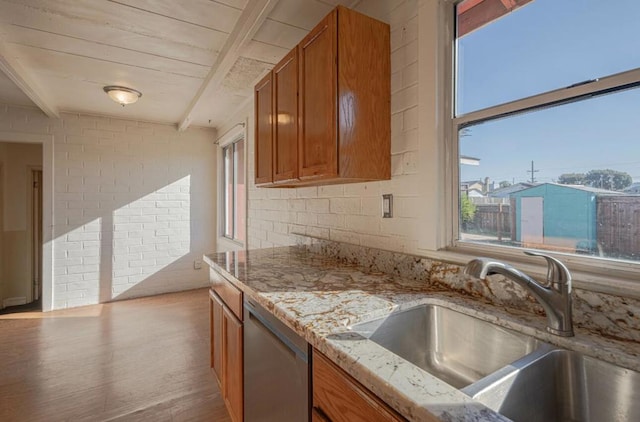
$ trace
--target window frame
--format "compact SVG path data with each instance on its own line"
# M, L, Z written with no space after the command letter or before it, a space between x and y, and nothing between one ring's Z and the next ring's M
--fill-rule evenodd
M446 192L443 219L447 232L439 255L448 261L463 262L471 256L483 255L516 262L522 269L538 276L546 276L546 265L538 259L527 257L523 254L525 248L493 245L460 239L460 213L459 130L474 124L569 103L604 94L640 87L640 68L622 72L591 81L579 82L573 85L455 116L456 80L458 71L456 56L456 6L464 0L441 0L440 5L440 15L443 19L440 34L440 54L443 64L440 68L444 90L441 103L445 118L443 135L445 164L443 178ZM576 286L596 291L640 297L640 284L638 277L640 262L627 261L550 251L544 251L550 255L562 260L573 273Z
M219 148L218 170L219 180L218 187L219 191L218 198L218 240L234 248L246 248L247 243L247 218L248 212L247 189L247 138L245 128L246 125L238 124L227 132L217 143ZM240 239L236 237L237 229L238 225L236 219L237 199L236 195L237 167L236 165L237 159L236 147L239 142L244 142L243 158L244 160L244 170L245 218L244 227L245 239ZM226 169L224 153L226 148L232 148L232 153L231 155L233 164L232 175L233 192L232 217L232 231L233 235L231 237L226 234L226 224L227 210L225 197L226 181Z
M222 196L222 226L221 228L222 236L231 240L236 240L236 207L237 203L236 194L236 144L242 140L238 140L230 143L222 147L222 187L223 191ZM227 158L227 153L230 153L229 160ZM230 235L227 231L230 226ZM230 170L228 167L228 161L230 164ZM229 185L232 187L228 192ZM228 203L230 198L231 205ZM229 174L230 180L227 179Z

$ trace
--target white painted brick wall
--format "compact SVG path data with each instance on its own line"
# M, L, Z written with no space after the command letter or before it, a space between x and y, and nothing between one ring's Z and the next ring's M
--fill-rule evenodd
M248 245L250 249L292 244L296 242L291 233L301 233L334 240L418 254L418 227L420 223L417 197L421 196L418 123L418 0L404 0L391 2L391 18L391 30L392 140L391 145L392 181L339 185L292 189L258 189L253 185L254 175L254 165L249 165L248 226ZM248 162L253 164L253 111L252 104L231 120L229 124L249 118L249 135ZM394 219L381 219L381 195L385 193L392 193L394 197ZM373 3L362 2L361 8L376 8Z
M0 105L0 131L54 134L54 216L53 307L60 308L87 305L112 300L188 289L208 285L207 271L193 269L193 261L215 249L215 136L214 130L192 128L185 132L177 132L173 126L85 115L63 114L62 120L50 120L34 109Z

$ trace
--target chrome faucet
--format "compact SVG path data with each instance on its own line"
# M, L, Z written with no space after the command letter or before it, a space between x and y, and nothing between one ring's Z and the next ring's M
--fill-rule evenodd
M537 256L545 258L548 264L547 279L547 284L543 285L512 266L489 258L477 258L470 261L464 269L464 273L484 280L488 275L497 274L503 275L526 289L532 294L545 310L547 317L547 331L560 336L568 337L574 335L572 325L572 298L571 293L572 285L570 272L562 262L550 256L536 252L526 251L524 253L531 256Z

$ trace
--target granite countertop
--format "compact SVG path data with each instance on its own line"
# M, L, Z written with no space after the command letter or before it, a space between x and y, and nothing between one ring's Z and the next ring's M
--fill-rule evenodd
M263 306L410 421L438 420L447 421L508 421L455 388L365 338L350 331L349 326L423 303L443 304L450 308L536 337L554 345L574 350L636 370L640 370L640 346L636 343L615 343L576 328L576 336L568 339L550 335L545 330L546 318L493 306L446 290L429 287L426 283L383 273L372 273L354 265L342 263L332 258L310 252L301 246L275 248L204 255L204 261L243 291L245 295Z

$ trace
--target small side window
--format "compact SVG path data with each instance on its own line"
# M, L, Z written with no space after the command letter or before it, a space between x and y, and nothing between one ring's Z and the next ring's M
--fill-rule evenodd
M222 176L222 212L223 214L221 219L222 225L221 231L224 237L228 238L241 243L245 242L246 219L245 176L245 143L243 138L227 145L222 148L222 163L223 167Z

